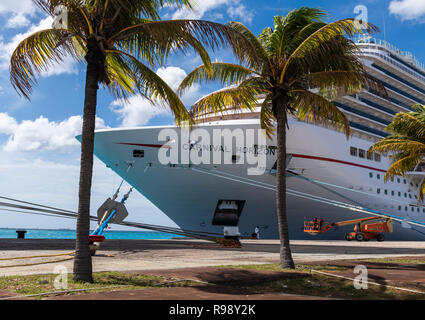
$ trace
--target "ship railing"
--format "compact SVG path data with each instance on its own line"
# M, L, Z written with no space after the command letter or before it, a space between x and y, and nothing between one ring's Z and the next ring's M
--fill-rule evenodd
M359 44L364 44L377 45L382 46L394 53L402 57L408 61L408 62L417 67L425 71L425 64L418 61L411 52L403 51L391 44L384 40L374 38L370 37L359 37L356 42Z
M364 56L370 55L378 57L395 66L402 71L407 73L415 78L419 79L421 82L425 81L425 77L421 75L417 72L406 67L392 58L388 56L372 50L362 50L361 55Z

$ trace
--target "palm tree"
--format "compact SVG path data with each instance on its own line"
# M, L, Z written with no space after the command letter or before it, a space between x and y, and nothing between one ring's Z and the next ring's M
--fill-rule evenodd
M92 266L89 245L89 227L90 197L92 178L95 120L99 83L115 97L125 99L132 95L140 94L150 99L162 101L174 114L178 123L191 119L188 111L175 93L151 68L164 62L170 52L192 48L199 54L207 70L212 71L209 56L204 46L208 46L215 49L230 43L234 50L241 46L249 45L240 34L230 27L209 21L186 20L160 21L158 10L166 5L191 7L190 0L33 0L35 4L50 16L54 16L56 8L61 5L66 8L68 16L68 25L60 29L53 28L37 32L25 39L18 45L11 58L11 83L18 92L28 99L36 82L36 76L56 63L60 63L66 55L70 55L76 59L87 64L84 110L81 147L81 159L76 248L74 267L74 281L92 282Z
M425 155L425 105L417 104L412 107L414 111L406 113L397 113L390 124L384 129L391 134L376 143L369 149L369 152L390 153L391 157L392 163L385 176L385 181L397 175L404 176L406 172L414 170L417 164L421 162ZM419 188L418 201L423 201L425 190L425 180L423 180Z
M319 9L303 7L290 12L285 16L279 16L274 18L274 28L265 28L257 38L249 29L239 22L229 22L231 27L245 36L255 49L255 55L240 48L237 53L238 60L244 60L244 64L236 64L220 62L212 63L213 75L208 72L208 66L202 65L191 72L183 81L179 89L180 93L196 82L202 83L207 81L218 80L224 85L231 86L209 95L197 102L190 111L195 115L210 113L219 113L229 108L253 110L257 107L258 95L266 97L261 106L260 121L269 138L273 135L277 122L277 178L276 183L278 224L281 245L280 256L280 264L282 268L294 268L289 242L289 235L286 214L286 129L288 121L288 113L308 122L329 126L345 132L348 138L350 131L349 123L343 113L331 102L336 96L350 94L360 91L364 87L371 87L382 93L383 87L376 80L367 75L360 60L356 54L357 50L355 43L347 38L359 33L364 33L354 19L345 19L331 23L324 22L325 13ZM365 32L370 33L377 28L368 24Z

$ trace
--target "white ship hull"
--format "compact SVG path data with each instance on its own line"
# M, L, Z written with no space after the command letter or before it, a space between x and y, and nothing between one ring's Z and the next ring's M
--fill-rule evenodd
M278 238L276 211L275 176L269 172L276 160L276 155L271 154L267 156L267 169L264 174L257 176L247 175L247 165L234 164L222 165L191 165L167 166L159 163L158 158L159 147L165 142L158 140L158 133L165 127L145 127L147 128L103 130L96 132L95 155L142 194L183 229L210 232L223 233L223 227L211 225L218 200L244 200L245 204L239 220L239 229L242 235L249 236L253 233L256 226L260 226L260 238ZM289 126L287 141L287 153L293 155L287 170L296 174L287 178L287 188L307 195L295 197L292 193L287 195L287 213L291 239L312 239L310 235L304 233L302 229L305 218L320 217L329 222L364 217L369 215L313 200L308 195L317 196L346 203L359 204L371 209L396 216L425 222L425 214L423 209L410 206L415 201L416 189L402 179L385 183L383 178L389 166L388 159L384 158L379 162L365 158L354 157L350 155L350 145L367 151L373 142L354 137L348 140L344 134L325 128L293 120ZM394 222L394 233L385 235L387 239L398 240L425 240L425 230L417 226L406 228ZM217 122L198 126L210 130L220 128L259 128L259 121L254 119ZM337 229L315 237L319 239L343 239L345 233L352 231L352 227ZM132 152L136 149L144 150L144 157L135 159ZM267 146L276 146L275 141L268 141ZM135 163L128 172L129 163ZM314 180L314 183L303 178Z

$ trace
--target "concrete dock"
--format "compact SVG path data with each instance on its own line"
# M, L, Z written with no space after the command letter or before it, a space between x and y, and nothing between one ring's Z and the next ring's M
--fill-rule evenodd
M93 260L94 272L107 271L129 272L147 270L166 270L184 268L209 267L213 266L275 263L279 262L279 240L244 240L242 248L238 249L223 249L214 243L197 240L178 239L180 240L108 240L102 244ZM331 261L336 260L412 256L425 256L425 242L382 242L312 241L296 240L290 242L295 262ZM0 276L13 275L22 275L55 273L55 268L59 265L66 267L72 273L73 260L62 261L70 256L45 257L20 260L3 260L9 258L63 254L73 251L75 246L75 240L36 240L0 239ZM34 266L15 267L8 266L30 264ZM46 264L36 265L39 261Z

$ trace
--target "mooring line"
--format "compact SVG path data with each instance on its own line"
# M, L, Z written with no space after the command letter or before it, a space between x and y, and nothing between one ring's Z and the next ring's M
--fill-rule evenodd
M382 286L398 290L410 292L412 293L425 294L425 292L400 287L390 286L391 285L382 284L366 280L367 281L362 281L364 282L375 285ZM333 277L340 278L352 281L355 281L355 279L344 276L333 274L325 272L312 269L311 271L316 273L325 275Z
M5 258L0 258L0 261L16 260L31 259L36 258L53 257L64 256L71 255L75 253L75 251L72 251L72 252L61 254L42 255L32 256L17 257Z
M73 257L69 257L69 258L58 260L52 261L48 261L36 263L27 264L13 265L0 266L0 269L7 268L25 267L38 265L49 264L63 262L67 261L72 260L75 258Z

